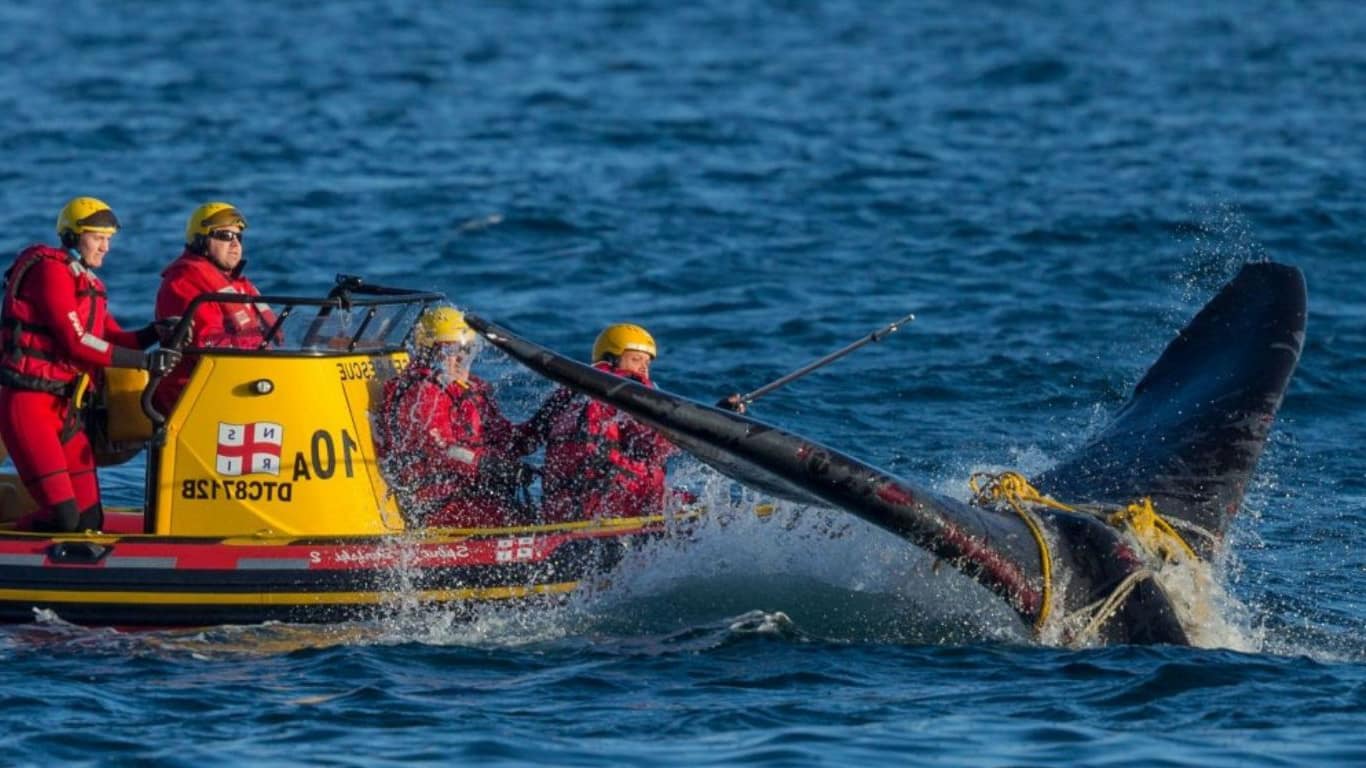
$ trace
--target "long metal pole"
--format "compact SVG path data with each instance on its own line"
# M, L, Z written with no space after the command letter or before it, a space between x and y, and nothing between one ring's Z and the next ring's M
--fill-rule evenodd
M837 360L867 344L879 341L900 329L904 325L914 321L914 314L909 314L904 317L884 326L837 350L756 389L744 394L731 396L721 401L735 403L742 409L760 397L770 392Z

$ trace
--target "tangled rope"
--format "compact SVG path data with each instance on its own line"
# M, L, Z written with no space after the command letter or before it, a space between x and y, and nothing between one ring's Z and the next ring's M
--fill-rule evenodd
M969 485L974 494L972 502L980 504L995 502L1003 502L1010 506L1031 531L1039 550L1042 580L1041 606L1033 627L1036 635L1041 634L1051 611L1052 595L1052 558L1050 549L1037 516L1025 507L1025 503L1035 503L1062 509L1067 507L1040 494L1019 473L1007 472L994 475L987 473L974 473L969 479ZM979 483L983 478L987 482Z
M1100 629L1118 610L1142 580L1156 577L1155 571L1144 568L1132 572L1122 580L1108 596L1068 615L1062 620L1064 627L1077 623L1080 618L1089 614L1090 618L1085 627L1070 636L1066 644L1071 648L1081 648L1088 639L1098 633Z
M1157 513L1150 498L1146 497L1139 502L1130 503L1123 509L1110 514L1106 519L1109 524L1130 531L1150 553L1158 555L1166 562L1173 562L1183 556L1195 560L1199 559L1197 554L1170 522Z
M1092 507L1082 508L1071 506L1040 493L1023 475L1015 472L990 473L978 472L969 478L974 504L983 505L1001 503L1008 505L1027 526L1034 538L1039 551L1043 584L1041 607L1033 626L1036 636L1041 634L1050 616L1053 590L1051 552L1037 514L1029 507L1039 506L1072 513L1092 514L1113 527L1130 532L1146 551L1169 563L1185 558L1199 560L1198 555L1176 528L1156 511L1149 496L1120 509ZM1080 609L1062 619L1064 626L1073 623L1081 616L1091 615L1087 625L1068 642L1075 647L1097 632L1116 612L1140 582L1156 575L1152 569L1142 568L1129 574L1103 599Z

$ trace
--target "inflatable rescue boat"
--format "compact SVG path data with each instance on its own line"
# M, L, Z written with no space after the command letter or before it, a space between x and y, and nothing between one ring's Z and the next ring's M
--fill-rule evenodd
M342 276L326 298L210 294L199 298L187 314L202 302L269 303L278 320L258 349L186 348L199 360L171 413L157 413L151 395L159 381L144 371L111 369L91 420L101 464L115 463L147 450L146 485L143 508L106 509L103 530L60 534L21 532L0 523L0 621L29 622L44 608L73 623L133 627L187 626L268 621L317 622L372 618L396 607L427 603L460 612L485 603L553 601L612 568L629 548L666 530L664 516L489 529L411 529L379 473L371 433L372 408L377 406L384 380L407 365L406 341L423 309L444 299L439 294L371 286L354 277ZM0 493L5 521L16 519L32 503L12 476Z

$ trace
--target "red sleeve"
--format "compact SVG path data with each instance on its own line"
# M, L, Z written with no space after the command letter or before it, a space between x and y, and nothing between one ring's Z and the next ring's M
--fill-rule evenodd
M260 332L263 336L275 322L276 318L272 309L267 305L263 303L257 303L253 306L259 314L258 318L261 323ZM255 285L245 278L241 278L241 282L247 294L254 297L259 297L261 294Z
M614 464L638 476L643 477L649 474L649 466L630 452L631 431L635 422L610 406L595 400L591 400L586 406L586 422L587 440L593 444L594 450L607 449ZM609 424L615 421L617 425L618 438L615 442L609 439Z
M482 442L488 451L505 456L521 456L515 450L519 435L518 430L501 412L486 385L481 385L478 394L479 400L478 404L483 433Z
M477 475L478 453L464 444L463 432L457 432L456 419L462 416L453 411L451 398L432 382L423 382L410 388L401 402L398 414L399 431L410 456L430 456L435 465L428 468L431 477L437 481L448 481L455 475L472 479Z
M137 336L136 332L124 330L113 316L106 312L104 328L102 334L103 338L117 345L141 350L142 345Z
M517 456L523 456L533 453L546 442L557 418L570 406L575 394L572 390L562 387L552 393L543 403L534 415L524 423L512 427L511 453Z
M662 465L676 449L671 442L656 430L628 417L621 426L622 440L628 454L650 466Z
M608 425L616 416L616 410L596 400L590 399L583 404L584 414L584 429L587 433L588 438L595 441L608 440Z
M158 320L174 317L183 317L191 302L200 295L209 291L205 287L198 285L185 273L170 275L164 280L158 292L156 303L156 316ZM202 340L218 338L224 335L225 329L221 307L211 303L203 303L194 311L193 320L192 343L198 343Z
M78 315L76 303L76 284L69 268L55 260L42 259L33 266L20 289L30 301L40 318L40 323L50 330L59 349L77 363L93 367L106 367L112 362L113 345L102 336L104 328L88 329L83 326L87 319Z

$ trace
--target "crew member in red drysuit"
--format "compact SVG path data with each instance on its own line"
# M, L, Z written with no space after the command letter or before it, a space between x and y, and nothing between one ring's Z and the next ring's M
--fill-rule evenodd
M415 358L403 372L386 383L375 431L380 466L408 520L429 527L501 527L528 522L526 504L519 499L531 479L530 470L509 451L514 433L512 424L501 414L486 383L468 372L475 355L477 337L460 312L447 306L426 310L417 325Z
M110 206L95 198L77 197L60 211L56 228L62 248L36 244L23 250L5 274L4 298L0 311L0 439L8 447L21 480L39 507L15 522L22 530L59 531L98 530L104 523L95 460L86 432L80 401L89 389L99 387L104 367L117 366L165 372L180 359L172 350L141 351L159 341L170 328L153 324L137 331L124 331L108 312L104 284L94 273L103 263L119 224Z
M561 387L521 429L516 453L529 453L538 444L545 444L542 513L547 522L654 515L662 511L665 497L666 459L675 449L662 435L606 404ZM658 350L654 340L644 328L630 324L618 324L607 327L596 339L592 353L594 367L654 387L648 373Z
M243 233L248 223L236 208L225 202L209 202L192 211L186 226L184 252L162 272L162 282L157 294L155 313L158 320L178 319L186 315L191 301L205 293L233 293L257 297L261 293L243 273L246 263L243 257ZM203 302L196 308L191 319L190 334L184 343L188 347L258 348L276 320L268 305L260 303ZM186 355L180 365L159 383L152 402L160 413L168 414L186 385L198 356Z

